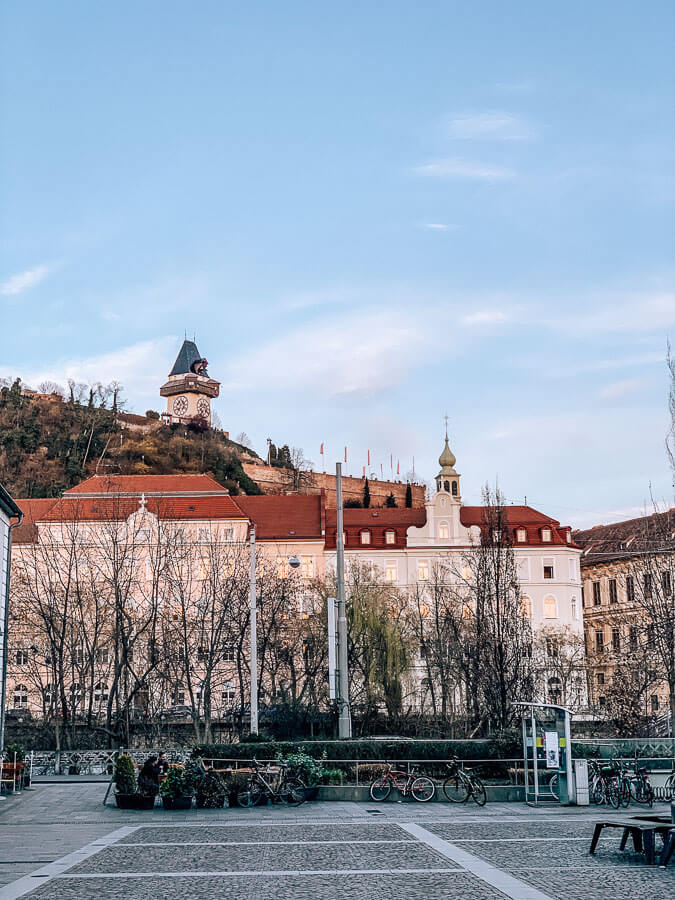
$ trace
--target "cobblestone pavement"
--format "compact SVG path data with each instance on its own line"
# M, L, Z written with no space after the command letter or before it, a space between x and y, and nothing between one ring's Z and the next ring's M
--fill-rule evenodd
M313 900L361 900L367 898L434 898L545 900L671 900L675 895L675 868L647 867L641 854L618 850L620 831L604 832L595 857L587 853L598 809L554 808L532 809L522 804L490 804L483 809L445 804L422 805L409 802L391 804L313 803L294 809L278 807L255 809L129 812L102 806L103 784L45 784L0 804L0 900L28 897L34 900L86 900L209 898L237 896L254 900L309 898ZM611 818L638 812L611 812ZM653 812L667 813L665 804Z

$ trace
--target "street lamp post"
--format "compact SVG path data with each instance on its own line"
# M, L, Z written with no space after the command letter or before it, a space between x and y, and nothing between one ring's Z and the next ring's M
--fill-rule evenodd
M337 532L336 536L337 554L337 595L338 617L337 626L339 683L338 698L338 733L340 739L350 739L352 734L349 694L347 629L344 575L343 501L342 492L342 480L341 463L336 463L336 506Z
M256 571L255 528L252 524L250 531L250 653L250 733L258 735L258 695L257 672L257 594Z

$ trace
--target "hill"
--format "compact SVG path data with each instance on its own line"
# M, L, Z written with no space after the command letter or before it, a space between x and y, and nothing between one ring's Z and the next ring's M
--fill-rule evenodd
M65 397L58 392L40 394L27 389L17 379L0 390L0 481L13 496L26 498L55 496L93 474L153 474L208 473L233 493L260 494L260 487L243 471L241 459L259 459L253 451L228 439L223 432L201 426L164 425L155 421L150 428L125 428L123 420L137 418L120 414L120 390L118 385L86 387L70 384L69 396Z

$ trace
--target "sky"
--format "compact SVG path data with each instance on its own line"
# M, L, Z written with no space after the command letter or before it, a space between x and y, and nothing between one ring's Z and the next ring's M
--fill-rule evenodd
M390 474L390 460L430 481L437 472L446 415L465 502L478 503L483 483L497 481L508 502L527 502L570 525L582 527L639 515L655 501L672 505L672 480L663 446L668 428L667 344L675 329L673 48L675 9L670 2L426 2L352 3L117 0L113 3L27 1L3 4L0 25L0 223L0 376L19 376L33 388L43 380L122 381L130 410L164 409L158 394L185 334L195 339L222 391L213 408L232 437L244 431L261 454L267 437L302 448L314 465L331 468L348 447L347 471L360 476L370 448L373 471Z

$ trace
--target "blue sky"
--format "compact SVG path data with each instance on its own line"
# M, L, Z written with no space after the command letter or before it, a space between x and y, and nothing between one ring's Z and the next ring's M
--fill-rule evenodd
M28 2L2 11L2 230L0 266L1 375L18 374L31 385L44 379L121 380L132 409L159 408L158 391L187 329L223 384L216 409L226 430L247 433L261 452L267 436L299 446L318 465L321 440L331 464L349 447L349 469L359 475L368 449L387 469L390 454L430 479L436 472L446 410L466 502L476 502L483 482L497 478L508 499L530 503L576 526L637 515L650 493L670 504L672 489L664 451L667 416L666 342L675 324L673 245L673 47L675 13L670 2L354 3L90 2Z

